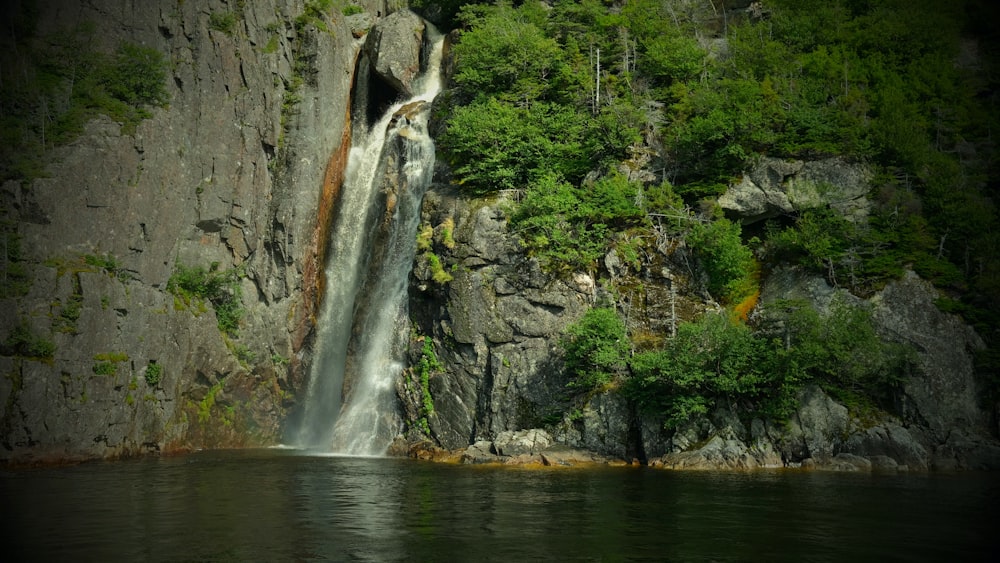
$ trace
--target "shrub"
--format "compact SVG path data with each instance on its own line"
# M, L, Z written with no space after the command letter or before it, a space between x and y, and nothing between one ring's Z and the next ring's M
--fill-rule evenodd
M4 355L21 357L30 359L47 360L53 357L55 350L55 344L51 341L34 334L29 326L23 323L14 328L3 343L2 350Z
M210 16L209 27L214 30L219 31L227 35L232 36L236 28L237 20L236 14L227 10L226 12L213 12Z
M162 366L154 361L150 361L145 372L145 380L150 387L154 387L157 386L161 379L162 375Z
M237 333L244 310L242 306L238 272L235 270L217 271L217 264L213 264L208 270L202 267L188 267L178 264L167 284L167 290L188 305L195 301L201 302L206 301L211 303L215 311L219 330L232 336Z
M600 307L591 309L578 321L568 326L560 343L565 353L565 363L567 371L571 377L570 386L585 391L592 390L611 383L618 374L624 373L629 346L625 325L613 308Z
M753 294L757 287L756 279L758 267L751 251L742 241L740 224L724 219L719 219L708 223L696 223L687 238L688 242L695 250L709 276L708 290L714 295L732 303L738 303L748 296Z
M632 378L629 382L628 390L644 409L663 415L666 427L673 427L698 414L706 414L721 399L739 403L753 404L765 394L771 379L777 375L770 367L772 356L767 341L756 338L750 329L741 323L733 323L725 315L707 314L694 322L681 324L678 328L677 336L661 350L638 354L631 360Z
M342 15L347 16L358 14L364 12L364 7L354 4L348 4L341 9Z

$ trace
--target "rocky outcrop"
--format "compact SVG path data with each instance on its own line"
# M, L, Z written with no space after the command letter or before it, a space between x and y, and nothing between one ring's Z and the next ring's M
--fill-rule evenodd
M319 288L325 227L338 188L349 136L348 109L355 53L350 31L339 15L294 24L304 9L303 1L250 0L237 3L155 2L136 10L127 0L84 3L65 1L41 3L39 38L85 22L94 27L95 48L111 52L121 40L157 49L170 61L168 81L169 107L156 110L131 133L105 117L92 122L74 143L53 152L47 175L26 185L12 181L2 187L4 218L16 223L31 284L26 295L1 303L0 341L23 329L55 346L50 359L14 351L0 358L0 460L19 461L120 456L156 450L271 443L279 438L282 420L303 380ZM239 305L244 312L237 333L229 337L218 328L212 306L206 302L183 303L165 290L176 265L238 271ZM232 27L214 25L213 15L233 13Z
M536 261L524 255L506 232L505 218L500 205L460 198L445 190L434 190L425 197L423 222L427 228L435 228L433 247L419 254L412 278L410 310L419 334L433 336L435 354L445 368L429 379L429 390L434 399L434 414L429 420L432 435L447 449L464 448L480 437L494 437L503 431L537 427L546 416L566 410L566 381L561 375L558 339L565 325L580 317L589 305L590 293L543 274ZM447 276L434 276L434 267Z
M400 11L392 14L379 23L367 36L363 50L371 62L372 69L397 92L408 98L412 93L411 83L421 70L421 49L426 25L423 19L409 11Z
M666 238L647 251L640 264L625 263L613 250L601 262L600 283L586 273L558 278L544 273L507 232L502 203L464 198L440 186L426 196L424 206L425 251L417 258L411 285L411 312L420 341L410 345L416 350L429 338L441 366L428 377L427 389L434 406L427 418L428 434L439 448L474 461L496 461L498 439L507 433L542 428L562 447L619 460L641 459L655 466L681 469L747 469L794 467L839 471L908 471L1000 467L996 442L986 431L987 416L976 403L972 356L979 339L956 318L935 310L933 287L910 274L866 300L829 285L822 277L789 266L769 272L759 299L767 316L767 303L801 300L823 313L835 302L846 302L871 308L879 332L889 339L916 346L920 361L901 398L903 407L898 417L860 418L815 385L804 386L797 397L798 406L785 425L742 419L728 406L667 432L655 417L641 416L616 386L580 395L566 387L558 341L562 330L596 302L613 303L625 312L630 335L638 342L666 337L679 321L691 319L716 306L706 298L700 276L683 246ZM806 186L835 181L842 187L827 192L822 206L864 197L863 171L840 162L791 164L776 161L754 172L758 183L782 187L799 202L808 201ZM418 418L426 400L412 392L400 394L412 421ZM613 300L602 284L616 288ZM413 432L411 439L422 440L422 432ZM512 458L539 452L520 452ZM410 390L420 385L414 377Z
M871 174L865 167L836 158L814 161L783 160L764 156L753 170L743 176L741 180L732 186L717 200L724 211L748 224L780 215L818 207L829 206L840 211L846 216L855 220L863 220L867 215L869 203L865 197L869 190Z
M979 336L957 316L940 311L935 304L938 293L929 282L922 280L913 272L906 272L902 279L890 283L872 299L875 320L881 332L888 338L911 346L918 351L917 365L904 387L900 407L902 419L919 426L932 452L931 465L942 469L1000 467L1000 447L992 436L990 428L991 417L980 402L974 359L975 352L985 346Z

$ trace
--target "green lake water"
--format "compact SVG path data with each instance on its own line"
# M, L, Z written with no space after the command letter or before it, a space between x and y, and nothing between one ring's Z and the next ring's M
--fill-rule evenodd
M286 449L202 453L181 456L0 472L0 506L4 522L2 561L380 561L803 561L1000 561L1000 475L985 473L946 475L865 475L783 471L744 473L690 473L637 468L530 470L515 468L441 465L410 460L312 456Z

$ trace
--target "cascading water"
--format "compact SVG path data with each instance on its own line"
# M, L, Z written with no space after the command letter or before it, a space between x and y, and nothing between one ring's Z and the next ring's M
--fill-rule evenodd
M343 186L338 217L332 230L326 275L328 284L320 316L315 354L297 446L348 455L382 455L401 428L394 383L404 367L403 359L408 335L407 281L414 257L421 200L431 180L434 163L434 146L427 131L427 111L413 110L432 101L440 90L440 67L443 38L428 25L435 36L424 76L413 82L414 97L391 106L352 147ZM384 148L399 137L405 138L402 173L394 206L390 204L386 213L392 213L386 245L368 276L374 218L371 213L382 180ZM345 380L350 383L350 391L343 401L341 395ZM369 306L359 307L356 302L363 295Z

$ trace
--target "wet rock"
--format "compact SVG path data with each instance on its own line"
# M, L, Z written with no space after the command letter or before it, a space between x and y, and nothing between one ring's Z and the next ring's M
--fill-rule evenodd
M377 21L369 32L363 49L372 63L373 70L398 92L407 97L412 94L412 82L420 70L420 56L426 24L418 15L403 9Z
M814 469L824 471L849 472L871 472L873 465L871 461L866 458L852 454L840 453L835 456L818 461L814 459L815 463Z
M678 452L669 453L659 458L650 460L649 466L667 469L707 470L731 469L729 470L746 470L780 466L782 460L773 452L754 451L750 449L740 440L733 438L725 438L720 435L715 435L702 445L694 449Z

